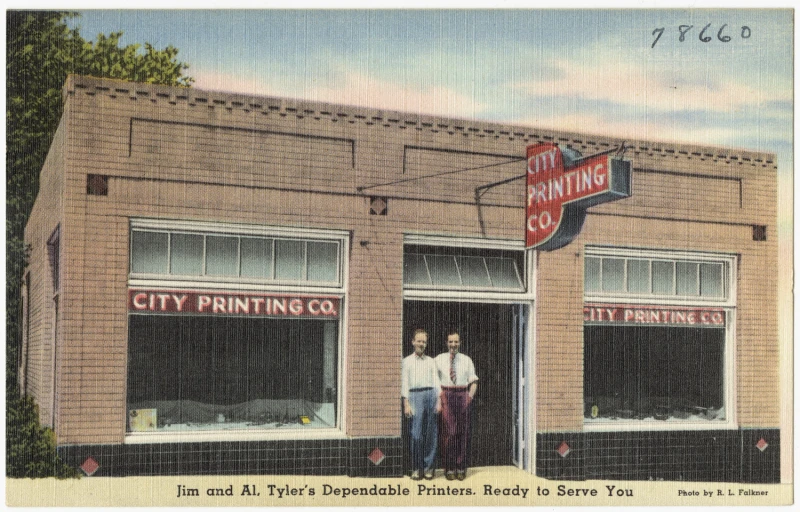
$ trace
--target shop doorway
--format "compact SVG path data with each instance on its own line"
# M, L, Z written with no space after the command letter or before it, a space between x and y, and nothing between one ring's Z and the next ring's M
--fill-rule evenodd
M526 420L524 404L527 394L524 388L524 352L527 336L527 307L521 304L477 303L418 300L404 300L403 356L413 352L409 341L415 328L425 328L429 333L428 355L435 356L447 350L445 343L448 329L457 329L461 336L461 351L472 358L479 378L479 384L473 408L470 462L471 467L512 465L523 467L525 439L523 426Z

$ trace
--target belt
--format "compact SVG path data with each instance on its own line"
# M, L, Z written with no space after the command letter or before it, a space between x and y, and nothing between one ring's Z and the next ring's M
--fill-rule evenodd
M441 386L442 390L458 392L468 391L469 387L468 385L466 386L444 386L445 385Z
M432 387L418 387L420 388L415 388L408 390L411 392L419 392L431 390L435 389Z

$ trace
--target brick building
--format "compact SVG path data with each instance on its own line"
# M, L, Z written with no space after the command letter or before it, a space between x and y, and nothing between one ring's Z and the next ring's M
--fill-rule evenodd
M587 155L619 147L623 140L527 127L276 98L245 96L72 76L64 86L64 113L41 175L41 186L25 235L32 252L24 279L24 330L19 364L21 389L39 403L42 421L56 430L59 454L99 475L228 473L348 474L356 476L401 476L404 454L399 395L401 358L411 352L410 334L418 325L431 331L430 353L444 352L445 328L458 327L481 380L474 408L472 465L512 465L551 479L601 478L778 482L779 476L779 422L776 203L777 170L773 154L631 140L623 157L632 164L632 197L589 208L582 231L570 245L549 252L524 250L524 181L526 146L550 141Z

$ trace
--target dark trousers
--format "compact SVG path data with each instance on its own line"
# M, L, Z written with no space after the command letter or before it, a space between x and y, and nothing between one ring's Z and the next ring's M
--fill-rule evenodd
M438 397L433 389L421 391L413 391L409 393L408 399L414 413L409 420L410 448L412 470L433 470L435 461L438 429L437 420L435 409Z
M440 439L440 455L445 471L460 470L465 470L468 463L468 450L470 431L470 409L468 387L458 387L446 388L442 387L442 403Z

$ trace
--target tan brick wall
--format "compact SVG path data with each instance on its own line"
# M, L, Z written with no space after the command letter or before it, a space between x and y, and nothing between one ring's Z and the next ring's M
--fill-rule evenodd
M27 292L30 307L28 312L30 328L22 342L23 361L20 376L24 392L34 398L39 407L41 422L47 426L53 426L53 371L54 357L62 357L61 351L54 353L56 331L55 326L54 287L51 264L48 254L47 242L62 221L64 213L63 198L65 158L67 137L63 119L55 135L40 175L39 191L25 230L25 242L30 248L29 264L26 270L30 277L30 288ZM63 229L62 225L62 245L63 249Z
M400 431L399 394L402 318L402 245L404 232L522 240L524 190L519 181L487 190L477 207L474 193L477 186L522 175L525 163L513 159L523 156L527 144L550 139L569 143L586 154L617 145L616 141L463 120L443 119L356 108L76 78L67 84L69 138L64 227L64 301L58 437L60 443L119 442L124 438L127 335L127 293L129 218L138 217L348 230L351 234L344 360L345 432L350 435L398 435ZM767 224L774 235L775 211L764 211L763 201L774 196L775 170L767 155L747 152L719 155L704 148L636 143L628 153L638 170L634 184L642 193L628 201L594 208L581 238L561 251L542 254L538 262L539 299L534 319L538 329L536 360L539 430L582 429L582 254L584 243L654 248L663 246L742 253L742 268L775 255L774 239L762 244L749 241L749 223ZM739 413L742 424L772 424L772 411L757 408L758 397L775 395L778 381L767 378L778 367L770 352L756 352L755 333L766 332L749 324L756 309L742 303L738 313ZM740 302L744 288L774 309L774 282L740 271ZM86 196L86 174L110 175L108 197ZM369 216L369 195L389 197L389 216ZM720 200L711 208L700 203L708 194L732 199L738 208L725 208L732 201ZM774 319L767 321L770 345L777 358L777 332ZM359 191L363 187L390 182L394 184ZM702 184L711 193L691 189ZM646 220L651 216L672 220Z

